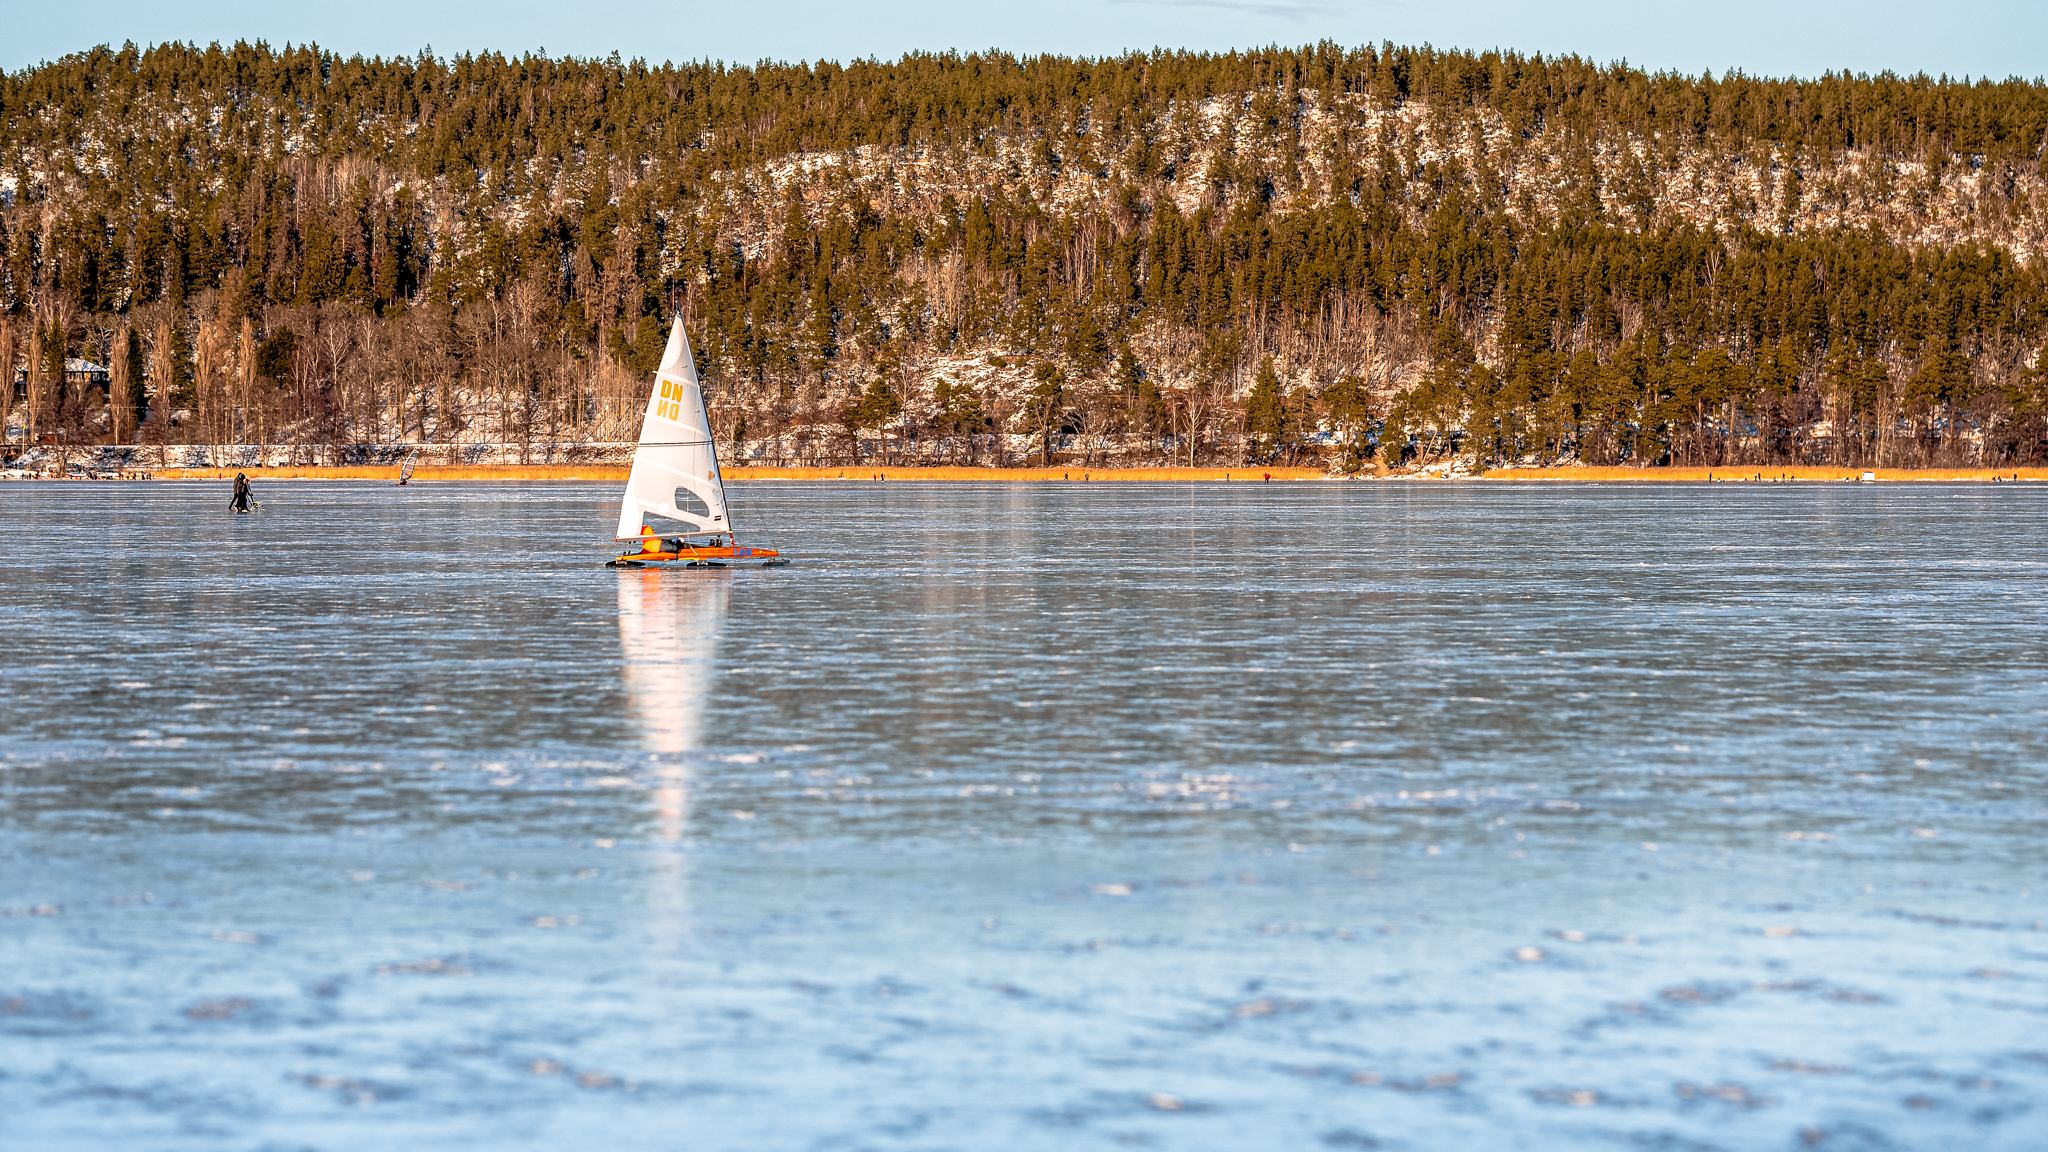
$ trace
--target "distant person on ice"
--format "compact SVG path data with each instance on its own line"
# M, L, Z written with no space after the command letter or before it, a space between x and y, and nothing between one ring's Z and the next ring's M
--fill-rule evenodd
M250 487L245 473L238 473L234 485L233 495L230 506L232 511L239 513L248 513L250 509Z

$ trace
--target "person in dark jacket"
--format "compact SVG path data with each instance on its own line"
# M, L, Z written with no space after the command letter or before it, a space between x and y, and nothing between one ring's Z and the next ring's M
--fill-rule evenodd
M245 473L238 473L234 483L233 495L230 506L232 511L239 513L248 513L250 509L250 487Z

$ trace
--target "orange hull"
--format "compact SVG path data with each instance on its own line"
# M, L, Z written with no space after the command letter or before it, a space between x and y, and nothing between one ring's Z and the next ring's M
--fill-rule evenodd
M613 564L626 561L649 563L684 561L689 562L708 562L738 560L767 560L779 558L779 552L773 549L748 546L716 546L694 547L685 545L680 551L667 551L651 552L639 551L623 553L614 559Z

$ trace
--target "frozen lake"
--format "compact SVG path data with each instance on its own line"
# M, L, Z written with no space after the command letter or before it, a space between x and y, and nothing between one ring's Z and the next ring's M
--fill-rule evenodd
M259 514L228 516L226 484L1 485L0 1110L7 1149L691 1148L2039 1148L2047 1116L2048 489L2027 485L735 485L742 536L796 558L787 570L606 571L614 486L257 482Z

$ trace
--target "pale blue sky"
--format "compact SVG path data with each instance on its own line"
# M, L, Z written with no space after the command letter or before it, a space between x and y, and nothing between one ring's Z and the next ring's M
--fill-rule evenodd
M486 50L637 56L658 61L893 57L907 50L998 47L1015 52L1101 55L1156 46L1207 49L1334 40L1346 46L1373 42L1569 53L1691 73L1736 68L1758 75L1811 75L1833 69L2038 77L2048 72L2048 0L1954 0L1948 4L1894 0L1745 0L1677 5L1631 0L1471 0L1453 5L1394 0L1025 0L1021 3L979 4L929 0L782 0L582 3L553 0L435 3L369 0L317 5L248 0L195 4L110 0L40 3L12 0L0 42L0 67L12 71L100 43L265 39L276 45L310 40L347 54L410 55L429 45L440 55Z

